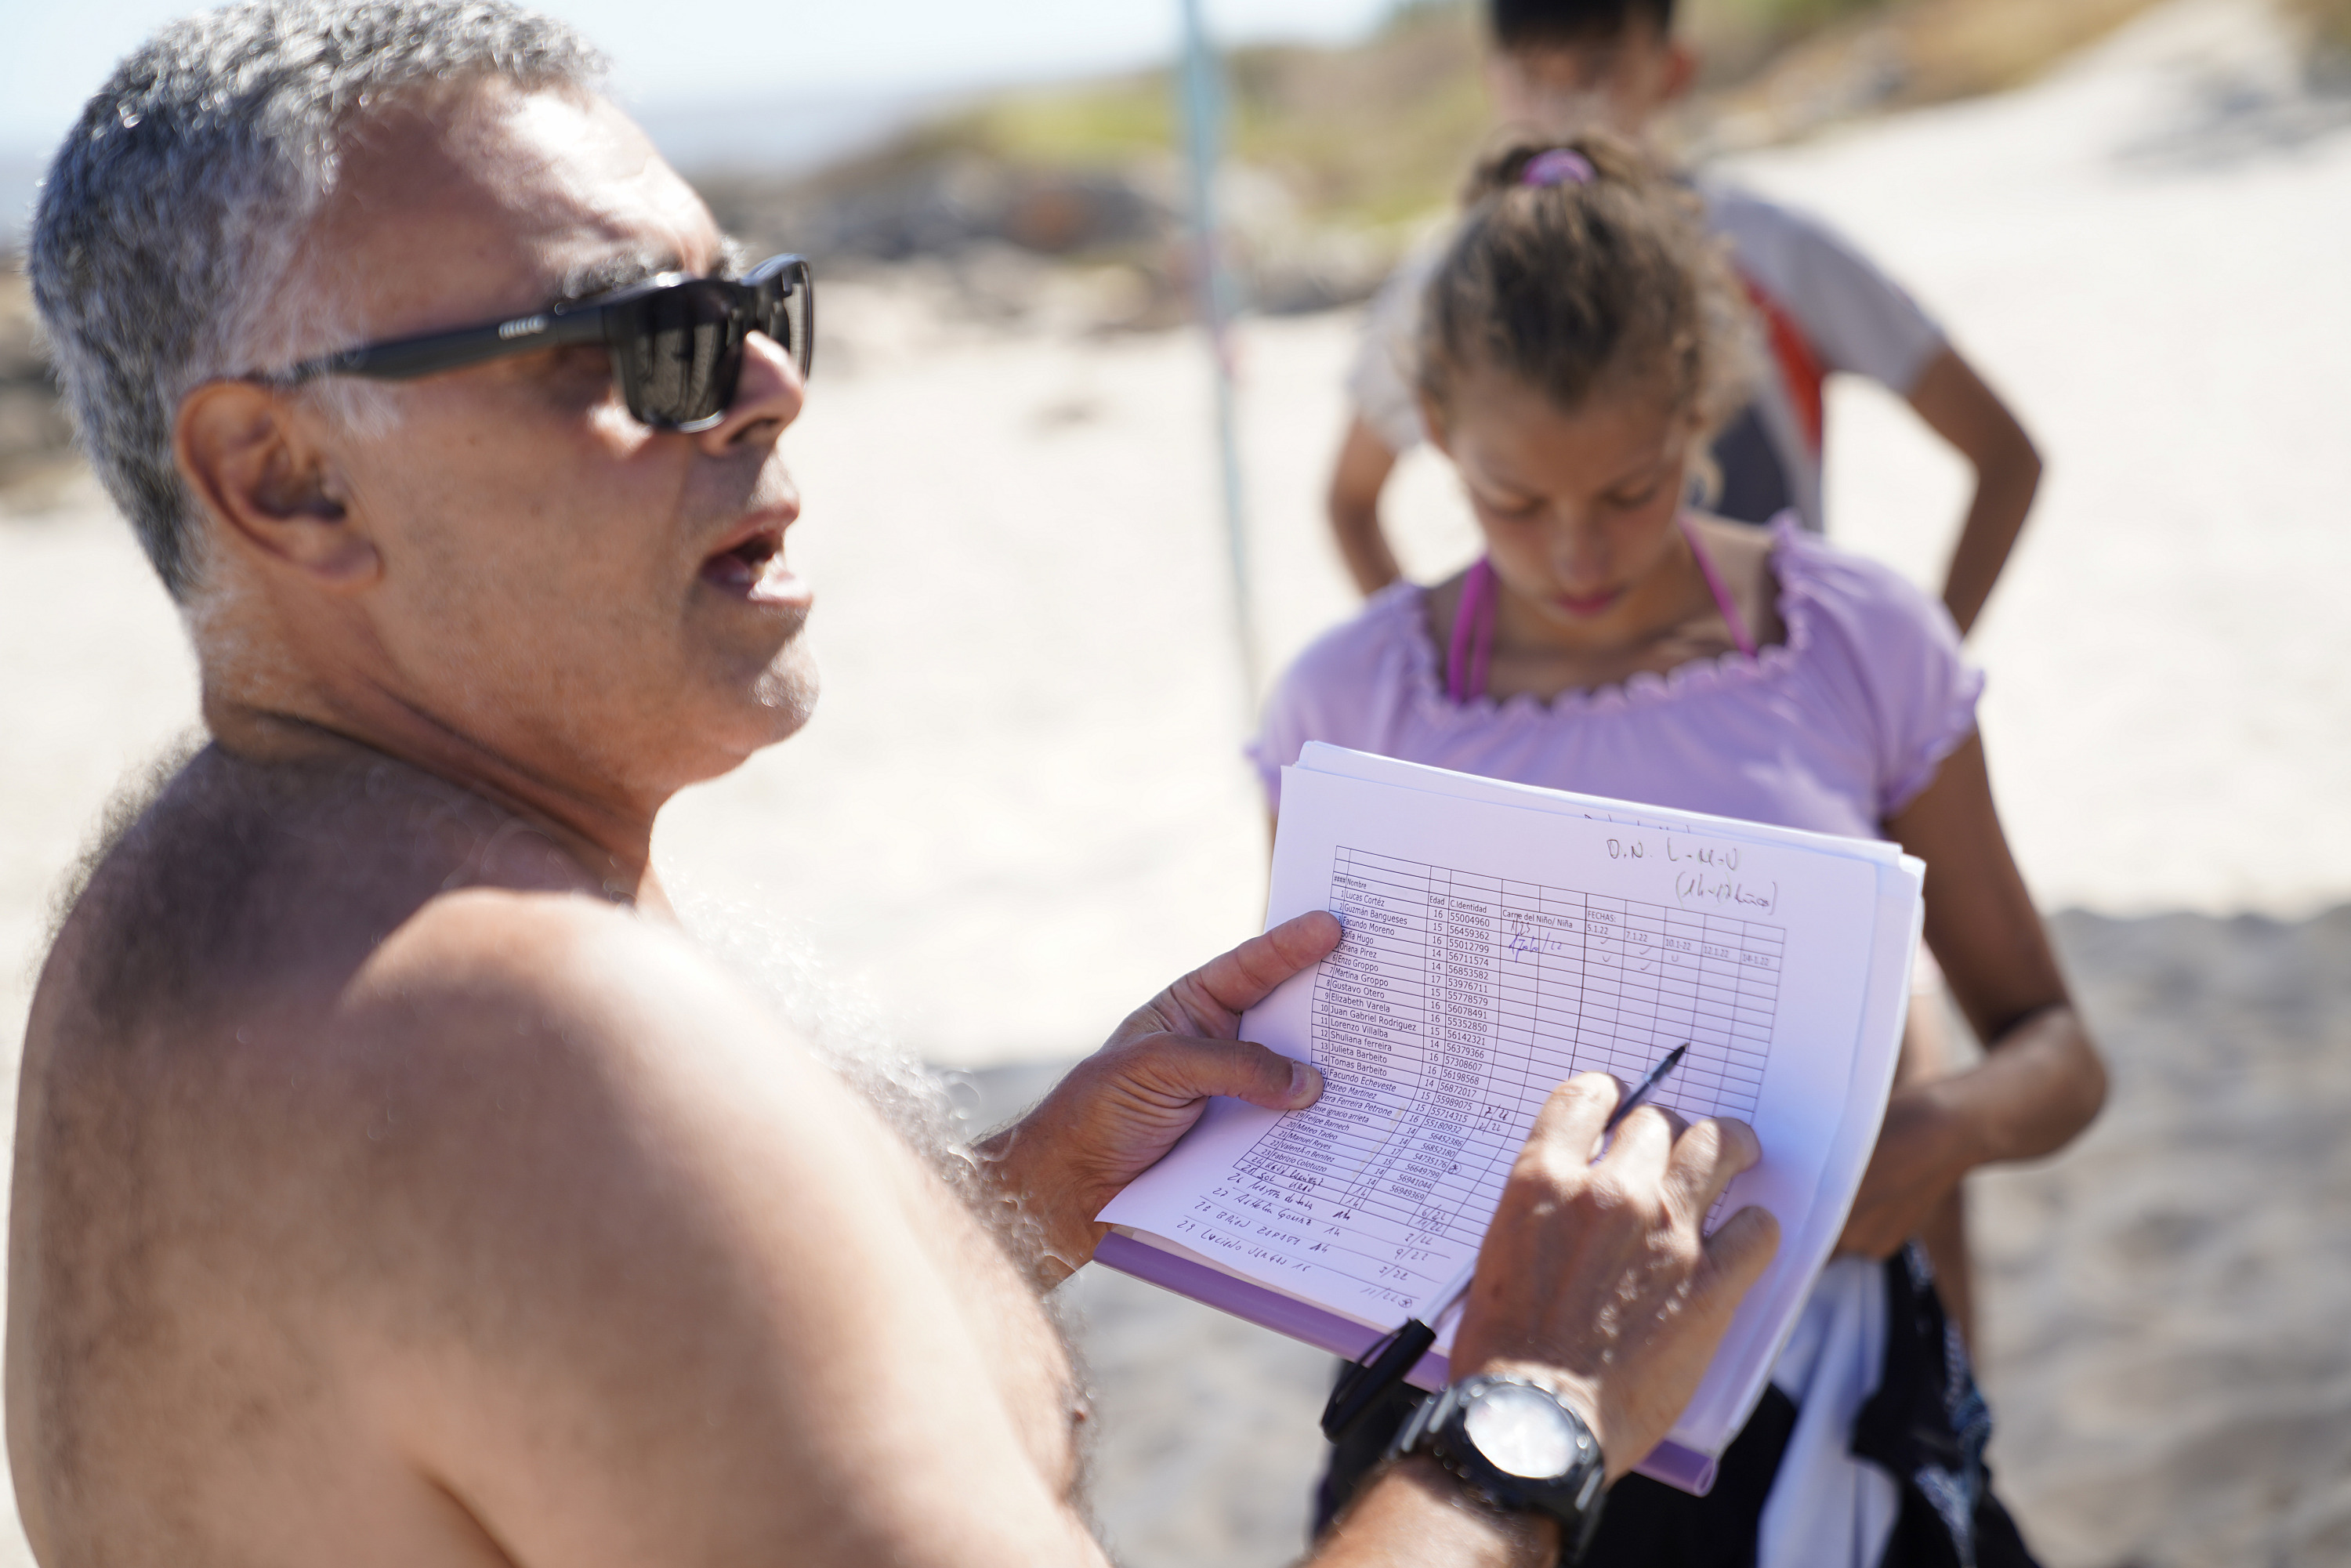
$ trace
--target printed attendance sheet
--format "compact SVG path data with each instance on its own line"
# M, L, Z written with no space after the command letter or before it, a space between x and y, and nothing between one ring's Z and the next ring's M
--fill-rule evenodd
M1338 951L1279 990L1245 1020L1244 1035L1316 1064L1327 1086L1315 1106L1282 1115L1218 1100L1192 1135L1103 1211L1102 1218L1159 1239L1212 1266L1384 1329L1402 1321L1475 1255L1513 1160L1547 1094L1575 1072L1605 1070L1630 1085L1677 1044L1691 1049L1654 1099L1688 1117L1734 1115L1757 1128L1766 1157L1733 1186L1719 1214L1752 1202L1779 1215L1789 1250L1750 1296L1750 1309L1775 1298L1791 1314L1826 1252L1803 1262L1824 1222L1840 1226L1851 1186L1840 1180L1833 1216L1811 1212L1833 1153L1854 1164L1848 1102L1892 1067L1888 1052L1855 1052L1881 936L1880 875L1895 854L1876 844L1836 854L1746 825L1617 813L1613 820L1509 804L1508 786L1477 799L1431 796L1388 782L1299 768L1288 769L1268 924L1315 908L1332 910L1346 929ZM1864 1156L1884 1102L1882 1080L1861 1138ZM1428 771L1385 765L1404 779Z

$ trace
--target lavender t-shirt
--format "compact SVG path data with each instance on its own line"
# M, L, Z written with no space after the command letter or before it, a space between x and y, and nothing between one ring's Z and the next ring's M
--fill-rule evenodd
M1457 706L1447 699L1425 621L1425 589L1398 583L1307 649L1284 675L1268 703L1259 737L1249 747L1272 808L1279 810L1280 772L1310 739L1483 776L1832 833L1870 838L1930 783L1943 759L1972 733L1983 676L1961 660L1958 632L1944 608L1886 570L1799 531L1782 516L1769 556L1786 639L1751 657L1735 653L1543 703L1527 695Z

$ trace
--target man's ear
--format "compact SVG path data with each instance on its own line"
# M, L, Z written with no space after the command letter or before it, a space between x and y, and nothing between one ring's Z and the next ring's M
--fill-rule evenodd
M340 476L306 428L309 423L280 392L248 382L224 381L204 383L189 393L180 405L173 433L174 455L184 477L229 534L272 562L301 573L330 591L351 591L373 582L381 571L381 559L371 540L346 511Z

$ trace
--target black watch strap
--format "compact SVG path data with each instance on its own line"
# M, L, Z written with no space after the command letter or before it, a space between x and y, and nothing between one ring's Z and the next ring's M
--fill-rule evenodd
M1424 1453L1461 1481L1468 1491L1486 1504L1508 1511L1537 1511L1556 1519L1562 1529L1562 1561L1571 1564L1580 1561L1597 1529L1605 1498L1605 1462L1597 1440L1579 1413L1549 1388L1526 1378L1479 1375L1456 1383L1418 1407L1397 1434L1389 1452L1392 1458ZM1483 1401L1516 1403L1522 1411L1536 1396L1563 1420L1565 1466L1553 1475L1528 1476L1523 1458L1511 1469L1482 1450L1474 1434L1473 1414Z

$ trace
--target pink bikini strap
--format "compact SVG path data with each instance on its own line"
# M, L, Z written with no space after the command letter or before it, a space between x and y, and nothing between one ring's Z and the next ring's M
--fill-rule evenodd
M1451 631L1446 673L1447 695L1456 706L1464 706L1484 696L1489 677L1497 595L1490 560L1481 556L1465 576ZM1744 620L1694 528L1686 516L1677 519L1698 564L1737 647L1752 659L1759 652Z
M1492 569L1488 559L1480 557L1465 576L1453 622L1447 669L1447 695L1456 706L1464 706L1483 696L1487 685L1493 636L1495 601Z
M1746 657L1753 658L1759 651L1734 601L1693 526L1686 515L1678 520L1698 566L1736 644Z

